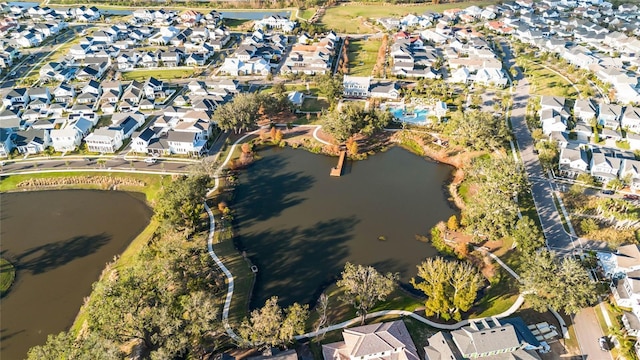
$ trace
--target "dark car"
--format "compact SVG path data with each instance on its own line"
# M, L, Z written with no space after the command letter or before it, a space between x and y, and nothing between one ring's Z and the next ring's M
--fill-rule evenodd
M609 347L608 340L606 336L602 336L604 337L600 337L598 341L599 343L599 345L602 351L609 351Z
M609 195L613 195L614 193L614 191L612 190L602 190L602 194Z
M629 200L640 200L640 196L631 194L625 194L624 197L624 199Z

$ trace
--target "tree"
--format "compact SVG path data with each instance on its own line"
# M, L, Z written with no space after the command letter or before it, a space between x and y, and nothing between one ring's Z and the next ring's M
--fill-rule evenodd
M572 257L567 257L560 260L556 258L554 253L543 248L524 260L521 276L522 282L521 291L525 294L525 298L536 311L546 311L548 306L571 315L584 307L590 306L597 301L597 290L594 282L590 280L586 269L583 268L579 261Z
M182 228L189 231L193 230L199 219L204 208L203 204L204 200L210 180L210 177L206 175L193 175L186 177L178 178L165 187L158 199L155 208L155 214L166 226Z
M453 215L448 219L447 224L447 228L450 230L454 231L458 230L459 226L458 220L456 216L457 215Z
M304 333L305 323L309 314L308 305L300 305L296 303L284 310L278 305L278 296L273 296L265 302L264 307L252 311L249 319L245 318L242 322L238 331L244 346L265 347L272 347L288 343L293 341L295 335Z
M477 296L477 292L482 284L482 277L474 266L467 262L449 261L445 260L442 257L430 258L418 265L418 277L422 280L418 283L414 278L410 281L415 288L424 292L427 297L425 304L425 311L426 315L430 316L434 315L441 316L447 320L451 317L458 319L462 318L460 312L468 311L471 307Z
M331 105L335 105L338 98L342 95L343 91L343 86L342 77L338 76L339 75L333 76L327 74L319 77L317 82L320 93L326 97Z
M494 150L502 147L504 143L510 139L509 131L504 121L498 117L494 117L493 114L476 110L453 112L450 118L445 125L443 133L448 136L452 143L473 150Z
M348 139L346 145L348 150L350 154L355 155L358 153L358 143L352 137Z
M537 250L545 245L545 240L535 222L527 216L524 216L517 221L516 225L512 231L511 236L518 249L523 257L529 257Z
M489 157L480 157L474 159L468 169L470 179L477 187L477 194L474 201L469 203L463 213L463 223L475 234L496 238L509 235L518 217L518 205L513 197L524 189L524 176L521 167L510 157L493 158Z
M371 266L355 265L347 261L337 285L344 291L342 298L344 302L352 304L356 308L358 316L361 316L361 324L364 324L368 310L379 301L384 301L389 294L395 289L398 274L388 273L383 275Z
M320 296L316 307L316 311L317 311L319 316L318 323L316 330L317 331L325 325L327 324L328 320L327 312L329 301L328 303L329 296L328 296L323 292Z
M99 337L92 333L75 338L70 332L62 332L56 335L48 335L46 343L42 345L35 346L28 351L27 360L48 360L71 359L119 360L123 358L123 354L117 344Z
M233 98L233 100L221 106L217 107L212 116L213 120L217 122L218 126L223 130L232 130L236 133L246 130L254 126L258 118L258 111L261 105L256 94L252 93L240 93Z
M274 143L278 143L278 144L282 141L283 137L283 133L279 128L275 133L274 138L273 136L274 142Z
M368 136L384 128L391 120L391 114L385 111L373 110L369 112L365 112L362 105L355 103L346 103L340 111L336 109L323 113L323 129L336 138L338 142L342 143L354 135L359 133Z

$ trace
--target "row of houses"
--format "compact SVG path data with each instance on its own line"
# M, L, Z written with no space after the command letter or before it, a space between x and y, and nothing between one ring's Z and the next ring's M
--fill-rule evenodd
M560 176L572 179L576 178L581 174L588 174L601 183L606 184L614 179L620 179L629 182L630 190L635 191L640 190L640 161L636 160L632 153L621 152L609 148L570 145L561 149L559 159L559 172Z
M271 73L272 68L272 64L277 64L281 59L288 44L288 37L278 34L267 34L262 30L256 30L249 36L243 39L241 43L230 57L225 58L225 60L219 71L226 74L235 76L244 75L260 75L265 76Z
M136 9L132 14L131 23L136 24L153 24L159 26L164 26L181 25L187 27L196 27L200 26L204 27L215 28L220 27L223 17L218 11L212 10L206 14L200 12L195 10L186 10L181 13L173 10L161 9Z
M301 34L297 39L297 43L293 45L280 70L280 74L298 74L302 73L310 75L330 73L335 61L338 44L341 39L332 31L319 39L315 39L305 33Z
M39 22L48 21L54 22L63 21L90 22L99 20L102 14L98 8L94 6L89 7L85 6L73 7L68 8L60 7L51 8L46 6L41 6L31 3L24 2L24 3L16 2L11 4L7 10L14 17L20 19L24 19L28 18Z
M440 360L444 359L457 360L480 358L490 360L506 359L539 360L540 358L536 350L545 351L544 347L521 318L516 317L504 319L490 318L471 321L468 325L453 331L440 331L429 337L426 345L422 350L425 360ZM399 320L391 322L367 325L345 329L342 334L344 341L322 345L323 360L362 359L373 359L390 360L394 359L411 360L418 360L422 359L403 321Z
M615 98L622 103L640 103L640 78L635 70L640 64L640 41L637 37L640 33L640 20L632 6L622 6L615 10L608 3L583 5L573 3L552 7L543 2L536 2L530 7L516 6L513 16L505 16L498 21L486 22L485 27L500 34L509 34L525 43L536 47L541 50L556 54L574 66L591 72L602 82L610 84L615 91Z

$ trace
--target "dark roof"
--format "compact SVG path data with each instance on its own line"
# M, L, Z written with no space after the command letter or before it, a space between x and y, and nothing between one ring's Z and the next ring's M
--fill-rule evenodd
M196 135L195 133L191 132L173 131L169 131L167 134L167 139L168 141L177 142L187 142L191 143L193 142Z
M14 134L14 143L18 146L24 146L28 145L32 141L36 142L40 144L44 144L45 130L41 129L42 130L34 129L23 131L19 131Z
M535 347L540 346L540 343L532 333L522 318L518 317L512 317L510 318L505 318L498 320L503 324L510 324L514 326L518 339L521 344L525 342Z

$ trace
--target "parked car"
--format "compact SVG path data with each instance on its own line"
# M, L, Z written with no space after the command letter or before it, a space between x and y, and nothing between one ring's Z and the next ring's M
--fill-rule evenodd
M600 337L598 341L599 341L599 345L602 351L609 351L609 347L608 340L606 336L602 336L604 337Z
M625 194L623 198L627 200L640 200L640 196L631 194Z
M605 189L606 190L602 190L601 193L607 195L613 195L615 192L613 190Z

